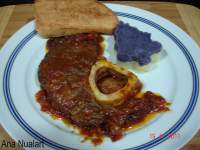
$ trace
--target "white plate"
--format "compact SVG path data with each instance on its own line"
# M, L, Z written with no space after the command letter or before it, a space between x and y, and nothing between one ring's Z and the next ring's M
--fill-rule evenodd
M152 121L148 123L142 128L127 134L120 140L116 142L112 142L107 138L101 146L94 147L90 142L80 143L82 137L74 133L70 132L71 128L67 127L59 120L54 120L45 113L41 112L39 104L35 101L35 93L40 89L37 76L38 66L45 54L45 45L46 39L40 38L34 29L34 22L29 23L23 27L12 36L3 47L0 53L0 114L0 120L2 125L13 138L17 140L22 139L29 141L36 140L43 141L45 145L44 149L80 149L84 150L99 149L146 149L150 148L155 149L177 149L184 145L199 129L200 99L198 98L199 92L199 78L198 74L200 66L200 49L188 35L175 25L163 18L146 11L132 7L112 4L106 5L118 14L120 19L141 30L152 33L152 39L160 41L166 51L167 55L157 63L156 68L146 73L136 73L144 84L144 90L150 90L159 93L165 97L168 101L172 103L170 107L171 111L160 115ZM107 46L105 54L109 59L117 63L112 54L114 42L112 37L106 37Z

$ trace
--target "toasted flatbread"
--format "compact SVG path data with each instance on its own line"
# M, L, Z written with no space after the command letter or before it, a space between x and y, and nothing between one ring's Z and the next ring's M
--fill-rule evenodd
M40 35L47 37L57 37L61 36L74 34L81 33L95 32L99 33L112 34L114 30L118 23L118 20L116 15L108 8L103 4L95 0L36 0L35 3L35 11L36 25L36 29Z

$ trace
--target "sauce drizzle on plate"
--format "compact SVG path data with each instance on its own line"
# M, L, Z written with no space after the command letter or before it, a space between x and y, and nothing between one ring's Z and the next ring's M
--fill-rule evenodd
M103 40L100 34L92 33L87 34L81 34L56 38L50 38L47 43L48 52L40 64L38 73L41 86L41 90L36 95L37 102L41 105L41 111L46 112L53 116L59 118L80 129L80 133L87 139L89 139L96 145L102 143L104 137L109 137L112 141L116 141L122 138L124 130L129 129L144 121L147 116L155 113L168 111L167 103L164 98L148 91L138 97L134 94L130 94L126 96L126 100L121 104L116 106L99 104L95 98L92 91L88 80L91 68L98 59L105 59L102 55L103 50L100 44ZM110 91L104 87L111 81L116 84L114 90L122 87L126 79L115 72L111 72L112 75L108 74L104 78L109 77L103 80L107 82L105 83L99 82L102 89L106 90L107 93L113 92L114 88L110 88L112 91ZM141 91L141 86L137 86L137 91L138 95ZM108 71L108 68L102 72ZM122 82L118 84L117 82Z

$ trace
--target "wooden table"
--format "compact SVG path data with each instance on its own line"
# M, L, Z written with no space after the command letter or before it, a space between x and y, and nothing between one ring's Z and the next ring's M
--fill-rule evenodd
M170 3L152 2L143 2L145 1L139 2L124 1L122 2L116 1L112 1L112 3L119 3L144 9L155 13L168 19L177 25L190 35L200 46L200 27L199 29L200 21L200 9L197 8L192 6L181 4ZM27 5L8 6L4 7L0 7L0 48L12 34L25 24L31 20L34 19L34 10L33 5L29 4L25 4ZM182 150L199 150L200 148L200 130L196 135L187 145L182 148ZM3 139L8 141L12 140L10 136L8 135L2 127L0 127L0 146L1 144ZM20 148L10 148L13 150L22 149Z

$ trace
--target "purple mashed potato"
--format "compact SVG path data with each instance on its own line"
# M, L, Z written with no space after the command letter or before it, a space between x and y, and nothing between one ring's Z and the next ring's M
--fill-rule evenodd
M117 59L123 62L135 61L139 63L141 66L149 64L151 61L151 55L152 55L161 51L162 47L161 43L154 41L151 40L151 34L146 32L141 31L134 27L132 27L128 24L126 24L120 21L120 22L116 29L114 33L115 43L115 49L117 52Z

